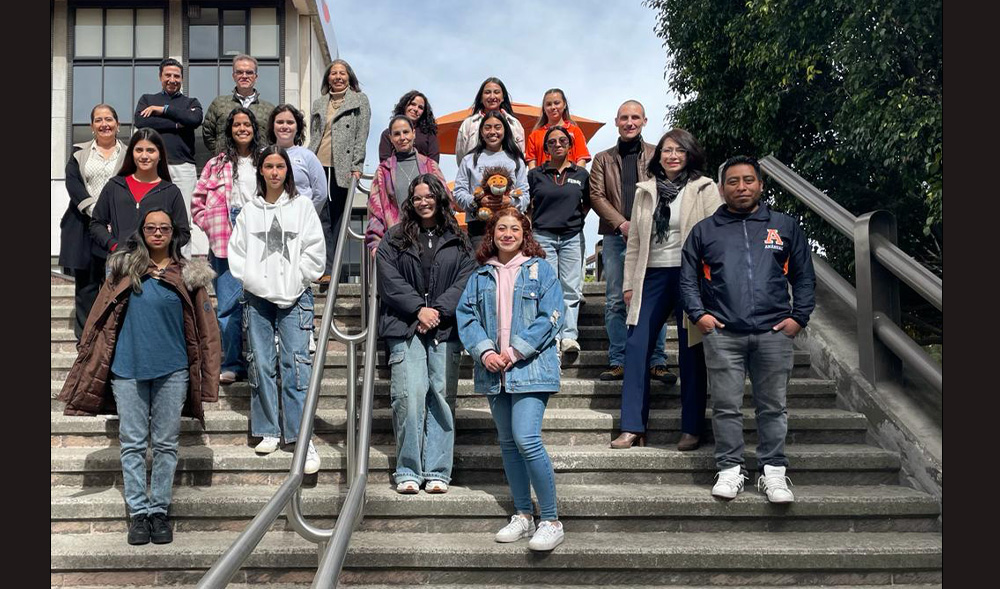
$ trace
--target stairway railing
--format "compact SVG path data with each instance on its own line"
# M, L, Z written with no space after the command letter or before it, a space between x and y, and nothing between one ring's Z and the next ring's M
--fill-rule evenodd
M791 194L852 241L855 247L856 288L838 274L820 256L813 254L817 277L856 311L860 369L873 386L888 381L900 382L902 361L911 367L939 393L943 391L942 367L900 328L899 281L905 283L939 310L943 311L943 281L896 246L896 227L894 215L886 211L875 211L856 217L774 157L768 156L759 161L763 170Z
M356 193L368 194L370 189L365 189L357 179L352 179L342 217L332 268L333 275L324 310L299 435L300 440L310 440L323 377L328 345L331 336L347 346L347 477L348 491L335 525L332 529L319 528L306 521L301 508L301 493L307 444L296 444L289 473L273 496L226 551L213 565L198 583L198 589L219 589L224 588L254 550L274 522L287 507L287 519L293 529L304 538L319 545L320 566L312 586L318 588L335 588L352 533L363 517L364 499L367 479L376 358L377 292L373 261L366 251L362 253L362 282L361 313L363 328L357 334L345 334L334 322L341 264L349 240L363 242L363 236L350 228L351 214ZM357 410L358 372L357 346L362 343L365 347L364 368L360 414ZM363 179L370 181L372 176L364 175Z

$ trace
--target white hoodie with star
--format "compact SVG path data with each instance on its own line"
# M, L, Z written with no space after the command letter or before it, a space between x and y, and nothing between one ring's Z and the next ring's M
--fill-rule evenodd
M244 289L283 308L293 306L307 287L323 274L325 267L326 245L320 221L312 202L308 198L298 197L290 198L284 191L274 204L267 203L263 196L257 195L243 207L237 218L228 246L228 261L231 274L243 284Z

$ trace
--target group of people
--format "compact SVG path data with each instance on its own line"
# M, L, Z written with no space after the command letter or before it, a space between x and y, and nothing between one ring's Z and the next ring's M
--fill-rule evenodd
M559 390L561 357L580 353L578 317L582 297L584 220L592 208L601 219L609 365L599 378L622 381L621 433L610 445L618 450L646 444L651 378L673 385L679 377L666 368L664 345L667 318L675 316L683 419L679 451L695 450L702 443L707 396L711 392L717 478L711 494L732 500L745 485L741 402L749 373L759 428L758 483L772 503L794 501L785 476L786 390L792 367L792 339L806 324L813 307L814 278L807 240L795 220L760 203L764 183L756 160L738 155L719 168L718 183L705 174L705 153L690 132L672 128L653 146L642 139L645 109L634 99L621 104L615 118L619 142L592 158L562 89L545 91L541 115L526 137L501 79L484 80L455 141L459 169L451 191L439 167L440 147L430 100L418 90L403 94L381 136L378 165L369 195L365 245L375 261L381 303L378 330L387 352L396 449L393 483L400 494L447 493L452 477L458 371L463 350L474 361L474 391L487 395L516 512L495 537L499 543L530 537L530 550L553 550L565 537L557 513L554 471L540 434L547 399ZM117 114L106 104L92 110L93 141L78 145L66 168L71 204L63 223L63 264L77 276L77 330L80 353L61 394L70 414L118 411L130 543L170 541L168 511L181 414L203 418L202 403L217 400L219 386L247 377L251 388L251 432L262 455L296 441L312 365L313 295L309 284L330 282L333 249L349 187L363 173L370 107L349 64L337 59L326 69L320 95L311 106L309 149L303 147L307 123L293 105L270 106L255 91L256 61L244 54L233 59L234 93L214 99L204 120L204 142L214 153L185 201L184 187L173 184L171 163L188 164L201 105L180 93L180 63L167 59L160 66L162 93L142 96L136 111L137 130L126 147L117 138ZM184 258L180 251L191 238L191 221L209 237L208 262ZM151 497L146 494L144 453L150 438L154 449ZM305 473L319 470L319 456L310 440ZM213 282L218 305L214 315L204 286ZM531 489L538 499L540 519L535 523ZM454 212L466 213L467 230L457 223Z

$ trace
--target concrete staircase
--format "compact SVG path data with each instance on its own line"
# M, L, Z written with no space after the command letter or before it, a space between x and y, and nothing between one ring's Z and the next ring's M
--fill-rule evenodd
M649 447L614 452L607 445L617 432L620 383L603 383L594 378L606 363L602 284L587 284L580 318L583 353L564 366L562 390L551 399L544 421L544 437L555 467L560 514L568 540L551 554L531 554L524 542L501 545L491 539L512 511L486 399L472 392L470 360L465 356L458 400L454 479L450 493L442 496L399 496L389 486L394 461L386 369L380 352L366 518L353 539L341 583L370 588L430 584L449 587L488 587L839 586L940 586L943 554L938 502L931 496L899 485L900 456L867 444L865 416L839 409L835 385L812 369L808 353L797 352L789 399L788 457L797 502L787 507L771 506L752 484L732 503L717 501L708 494L714 474L711 442L691 453L674 450L680 423L678 391L654 383ZM222 388L219 403L206 405L206 429L185 418L172 509L175 543L134 547L126 544L116 417L64 417L56 397L75 355L71 325L73 285L53 277L51 327L51 585L92 587L194 585L268 499L288 472L291 448L261 458L253 453L248 437L249 391L245 382ZM345 494L345 350L340 344L330 344L316 423L317 446L324 464L302 492L304 510L317 525L332 526ZM316 546L300 539L281 518L234 579L232 587L305 587L318 564ZM359 326L359 287L345 284L336 312L341 324ZM754 468L755 424L752 411L745 412L749 468ZM676 350L675 331L670 331L667 350ZM317 316L326 298L317 296Z

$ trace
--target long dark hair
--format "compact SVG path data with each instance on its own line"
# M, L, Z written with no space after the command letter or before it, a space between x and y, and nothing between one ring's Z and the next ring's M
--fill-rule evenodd
M126 240L124 248L120 248L108 258L107 264L110 284L115 285L127 275L130 280L132 290L136 293L142 293L141 280L146 275L150 262L150 253L145 241L143 229L147 217L154 212L164 212L170 220L172 228L171 239L168 245L168 255L173 262L178 262L182 259L180 246L177 237L179 229L172 215L160 205L152 205L148 207L140 207L139 223L135 232Z
M390 143L392 138L392 128L395 123L402 121L406 123L415 134L415 126L414 122L404 115L400 114L396 114L391 118L387 127L389 131ZM411 147L414 152L418 152L415 145L415 136L414 140L411 144ZM393 143L393 151L395 154L395 146Z
M542 128L548 121L548 117L545 111L544 103L545 97L551 94L559 94L565 104L560 118L563 123L571 123L572 119L569 108L568 102L563 91L558 88L551 88L544 93L540 115L536 121L532 131Z
M297 196L294 179L293 171L289 156L284 148L277 145L269 145L260 151L256 164L257 193L262 196L266 196L267 192L267 185L262 173L261 169L265 159L270 155L276 154L282 157L285 161L287 173L283 186L283 190L288 194L290 200Z
M426 105L422 114L414 124L423 133L429 135L433 135L437 134L438 128L430 103L426 96L422 93L416 90L411 90L402 96L394 107L393 112L394 115L405 115L406 108L415 97L421 97Z
M267 137L270 144L276 144L277 139L274 130L275 121L277 116L283 112L290 112L296 123L296 133L292 143L297 146L303 144L306 127L304 116L301 111L294 106L288 103L284 103L275 107L268 118L267 127Z
M501 87L503 94L503 98L501 102L500 108L509 113L513 114L513 108L511 103L509 94L503 82L498 77L489 77L483 81L478 90L472 106L472 115L486 110L482 100L482 94L485 88L488 83L494 83Z
M514 216L521 223L523 239L521 249L521 253L529 257L545 258L545 253L541 246L534 238L530 218L514 207L508 207L495 212L487 223L485 233L476 254L476 259L481 265L491 258L498 256L499 251L494 242L494 232L500 218L507 216Z
M691 133L683 129L673 128L663 135L656 145L654 153L647 166L648 175L662 179L667 177L660 161L665 141L670 138L686 151L686 163L682 173L686 175L688 180L693 180L702 176L706 158L702 147Z
M501 145L501 150L507 153L515 162L515 177L524 160L524 156L520 149L517 145L510 125L503 113L497 110L493 110L486 113L481 120L479 128L477 131L478 143L473 153L473 166L477 165L480 154L486 149L485 143L482 137L482 129L487 120L494 118L498 119L502 124L504 131L504 136Z
M400 250L408 249L415 244L421 248L418 236L421 226L421 219L417 213L413 203L413 197L416 187L421 184L426 184L435 200L435 220L437 228L449 231L458 236L461 242L461 246L467 253L471 254L471 246L465 232L461 231L455 218L451 211L451 201L446 186L438 177L432 174L421 174L412 180L408 188L408 195L401 208L400 215L400 229L394 234L392 244Z
M329 83L329 75L333 66L339 64L344 66L348 74L349 80L348 87L356 92L360 92L360 85L357 77L349 63L342 59L335 59L330 64L325 71L321 85L321 94L329 94L331 90Z
M237 165L239 154L232 132L232 128L235 121L235 116L242 113L248 117L253 133L249 149L249 154L251 158L255 158L260 148L261 144L256 117L250 109L240 106L233 109L228 116L225 125L225 140L222 151L224 158L232 164L232 177L234 181L237 179L239 166Z
M117 175L123 177L127 177L135 173L137 169L134 158L133 150L138 142L142 140L150 141L159 152L159 160L157 166L157 175L162 180L171 181L168 167L167 156L164 142L160 134L152 128L145 127L137 130L132 136L127 146L122 166Z

